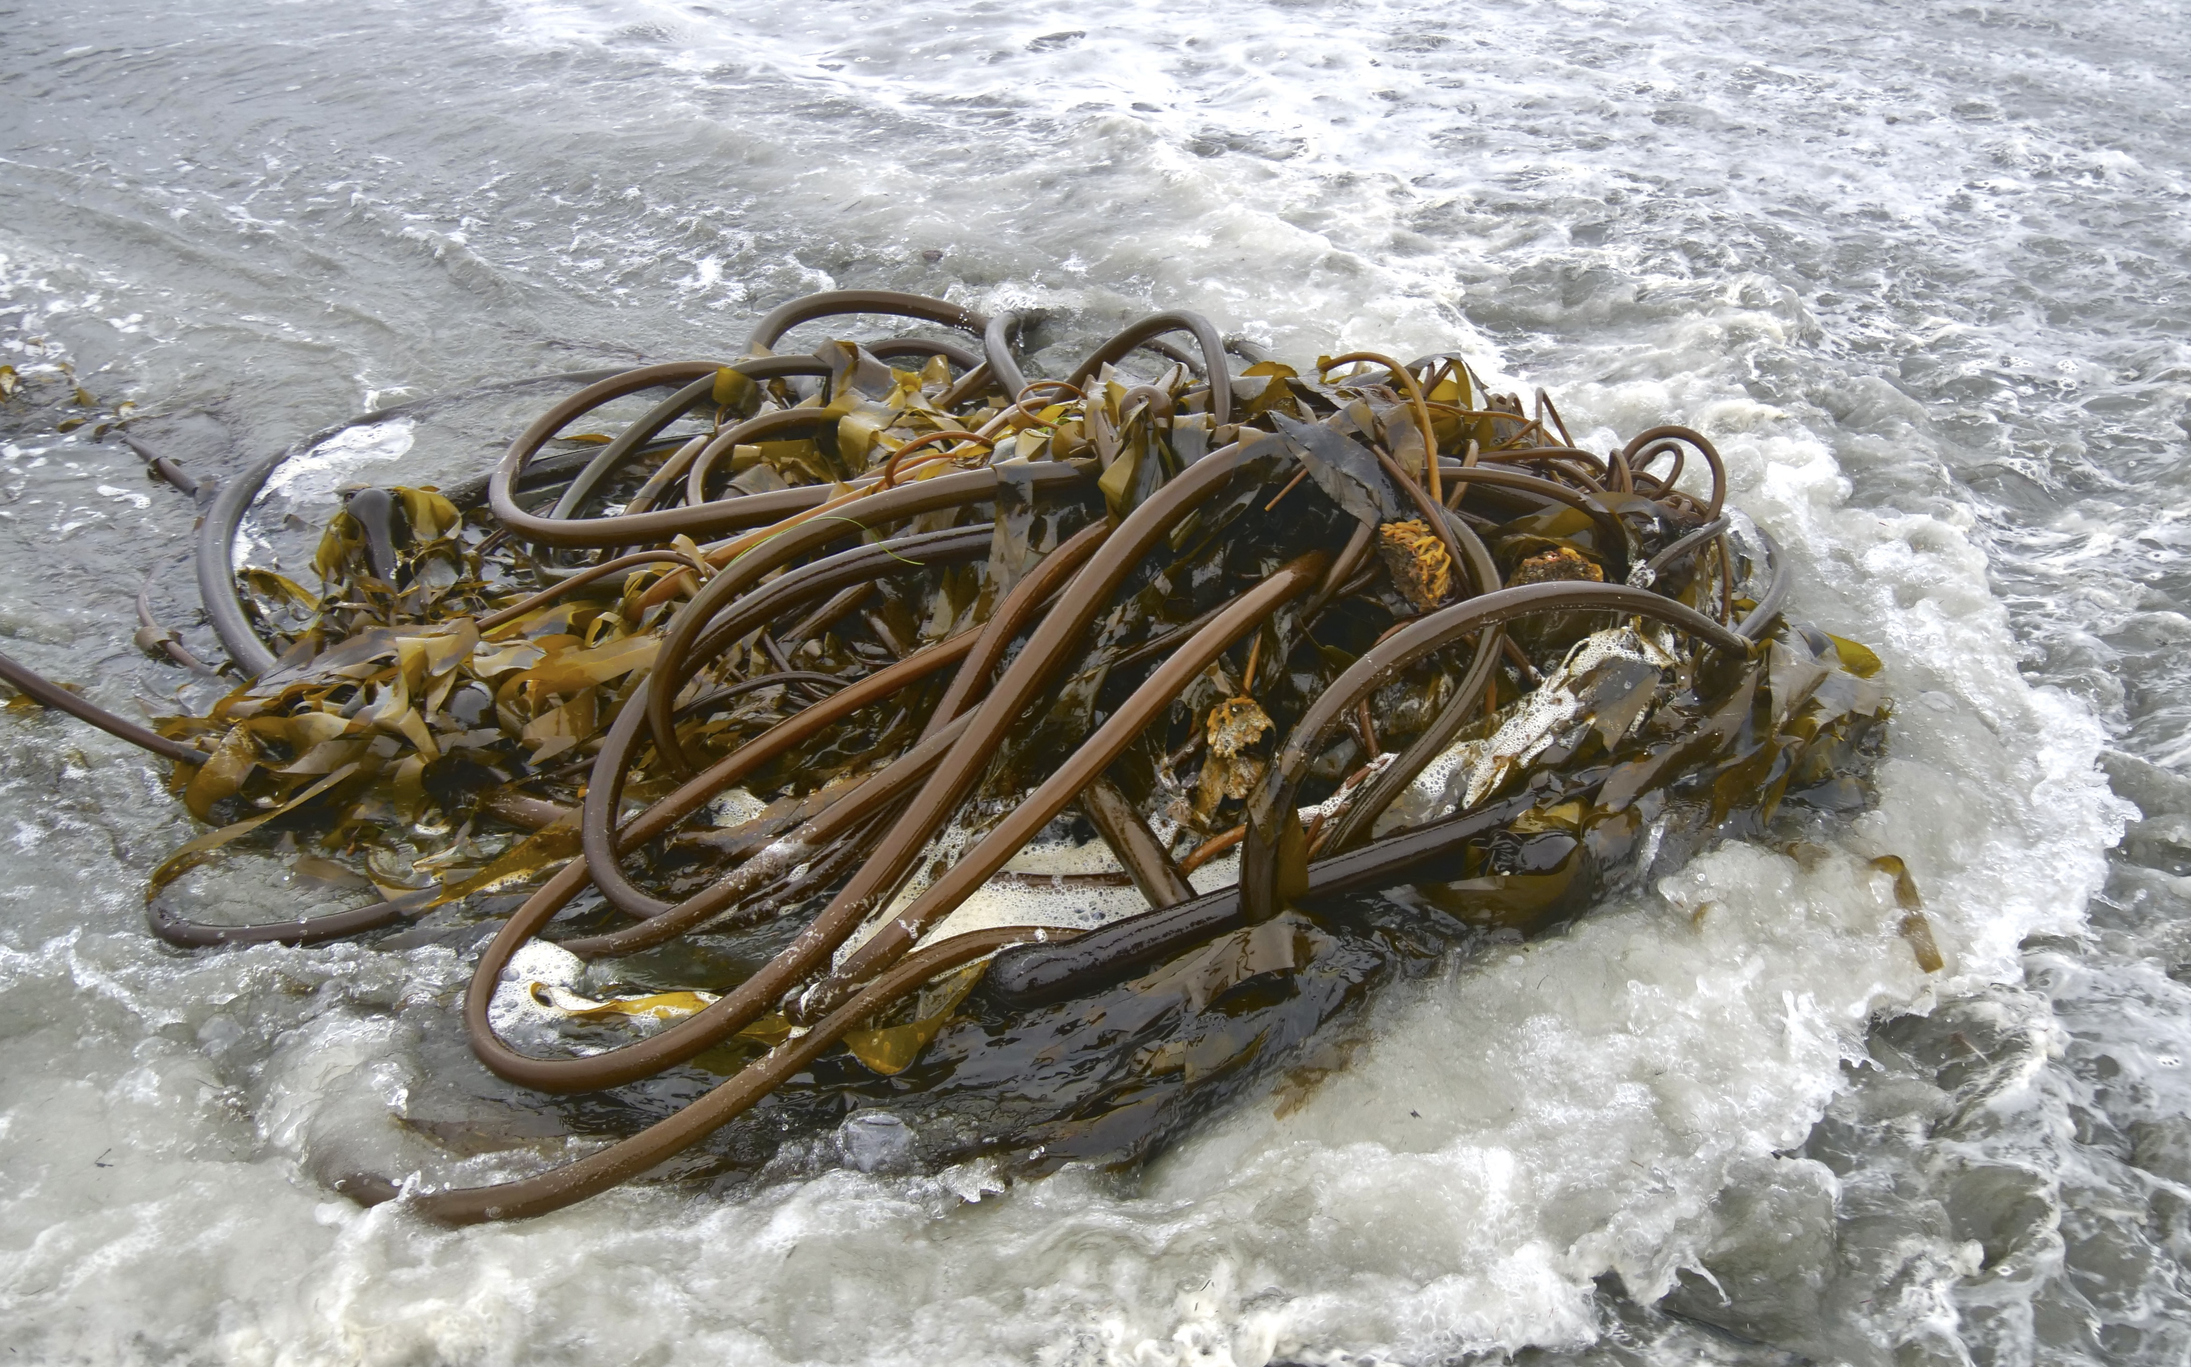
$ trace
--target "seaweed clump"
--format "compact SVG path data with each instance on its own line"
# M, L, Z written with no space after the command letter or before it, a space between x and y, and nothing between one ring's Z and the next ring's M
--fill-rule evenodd
M601 1098L611 1144L525 1177L407 1198L441 1221L522 1217L563 1206L686 1154L687 1171L756 1172L836 1159L871 1167L997 1155L1023 1169L1135 1159L1277 1068L1291 1098L1339 1058L1344 1024L1375 986L1472 942L1539 932L1712 840L1760 834L1784 807L1860 807L1888 708L1869 650L1783 618L1792 569L1765 534L1725 505L1725 470L1705 436L1664 425L1604 454L1574 445L1550 399L1490 394L1460 357L1347 354L1298 371L1182 312L1156 314L1112 337L1063 379L1027 379L1011 343L1018 319L880 291L797 299L760 321L743 356L544 379L568 390L466 487L357 488L324 526L313 587L229 559L243 513L291 448L222 486L203 519L199 584L240 683L205 712L138 728L3 660L11 684L173 759L179 798L207 826L147 880L151 929L180 947L357 936L478 942L463 1024L475 1057L519 1094ZM303 874L369 891L357 906L275 924L219 925L190 915L184 874L279 841ZM971 340L904 336L778 351L794 326L857 314L914 318ZM383 1176L327 1173L360 1201L398 1194Z

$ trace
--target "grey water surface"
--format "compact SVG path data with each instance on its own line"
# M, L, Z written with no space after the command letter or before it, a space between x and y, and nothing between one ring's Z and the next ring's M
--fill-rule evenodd
M1350 1068L1298 1108L1243 1105L1137 1175L829 1170L730 1190L635 1188L526 1225L451 1232L332 1197L314 1177L338 1153L435 1169L413 1126L462 1057L438 1048L468 967L446 947L171 952L143 931L143 875L193 829L146 758L57 717L0 712L0 1337L25 1362L1433 1363L1512 1355L1534 1363L2176 1364L2191 1356L2191 616L2191 27L2177 4L1555 3L686 4L628 0L135 4L0 6L0 360L23 378L0 422L0 649L138 716L218 693L131 645L137 593L199 653L217 657L187 573L194 510L97 424L130 401L133 433L211 478L356 411L510 375L737 352L758 313L806 290L875 285L1048 311L1037 370L1154 307L1196 307L1299 362L1351 347L1463 350L1516 387L1544 385L1593 446L1665 420L1702 428L1727 450L1737 499L1798 557L1797 610L1879 649L1899 705L1880 806L1807 855L1729 848L1558 936L1392 993ZM470 430L385 424L317 457L279 496L307 521L349 473L481 466L520 404ZM1951 958L1938 976L1917 969L1867 859L1905 857ZM273 863L230 895L267 916L313 900Z

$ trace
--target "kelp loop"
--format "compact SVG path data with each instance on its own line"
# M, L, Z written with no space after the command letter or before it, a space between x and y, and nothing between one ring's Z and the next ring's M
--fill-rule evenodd
M701 1169L778 1170L827 1141L861 1166L999 1155L1026 1169L1134 1159L1273 1068L1308 1087L1371 986L1470 942L1534 932L1717 838L1758 834L1783 811L1858 808L1888 709L1870 651L1784 619L1792 567L1737 510L1709 439L1662 425L1606 453L1578 447L1550 398L1493 394L1459 357L1350 352L1296 371L1185 311L1154 314L1099 345L1066 379L1028 379L1014 343L1028 322L889 291L841 291L793 301L761 320L742 357L543 377L373 414L315 435L220 486L204 510L197 581L238 685L203 713L137 726L1 659L7 683L173 761L178 795L208 828L152 871L147 898L154 933L184 948L371 935L479 946L462 1016L476 1058L515 1089L606 1098L621 1138L527 1177L410 1191L408 1203L444 1222L524 1217L561 1207L702 1146ZM236 535L279 466L342 430L533 391L561 391L485 477L462 487L355 488L326 522L309 587L265 568L232 569ZM276 924L221 924L192 889L225 858L274 849L373 900ZM962 334L786 346L792 328L853 315L891 317ZM361 1201L399 1194L384 1177L322 1174ZM145 610L144 647L205 671ZM886 1131L905 1153L869 1161Z

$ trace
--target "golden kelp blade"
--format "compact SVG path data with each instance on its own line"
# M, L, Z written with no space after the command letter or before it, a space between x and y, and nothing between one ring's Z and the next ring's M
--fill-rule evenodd
M1861 678L1874 678L1884 667L1876 653L1863 644L1829 633L1822 633L1833 643L1844 667L1851 673Z
M203 856L296 809L355 774L359 766L351 764L342 767L309 787L286 803L262 815L229 825L197 837L177 848L153 871L148 880L148 897L202 861Z
M983 959L936 980L922 990L915 1004L915 1020L887 1027L850 1030L843 1037L843 1043L867 1068L885 1075L895 1075L908 1067L945 1024L950 1015L979 982L987 965Z
M597 1000L585 997L560 986L535 980L526 982L524 989L536 1003L575 1019L598 1019L610 1017L643 1018L661 1021L680 1019L696 1014L718 999L714 994L696 991L679 991Z
M1899 856L1885 855L1870 860L1871 866L1893 877L1897 904L1905 913L1899 924L1898 931L1909 944L1920 968L1927 973L1940 972L1946 965L1929 920L1922 912L1922 898L1905 863ZM1846 667L1861 677L1868 677L1850 661L1849 651L1853 649L1869 659L1874 673L1880 664L1865 647L1830 636Z
M533 879L536 875L561 866L580 852L581 837L577 822L573 819L554 824L526 838L467 878L446 886L427 906L436 907L479 893L495 891Z

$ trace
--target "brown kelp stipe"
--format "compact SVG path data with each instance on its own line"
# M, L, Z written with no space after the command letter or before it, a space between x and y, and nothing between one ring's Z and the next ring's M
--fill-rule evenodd
M154 933L183 948L375 936L475 954L462 1024L507 1113L553 1106L599 1147L520 1178L467 1185L323 1172L339 1190L457 1224L551 1211L675 1160L684 1174L929 1166L990 1154L1016 1172L1142 1158L1199 1115L1279 1073L1280 1110L1295 1103L1375 985L1475 943L1537 932L1713 841L1861 807L1888 709L1869 650L1783 619L1793 567L1727 500L1725 465L1703 434L1661 425L1604 454L1578 447L1552 401L1491 393L1460 358L1351 351L1299 371L1181 311L1133 322L1062 379L1026 379L1015 341L1029 320L886 291L841 291L788 302L757 325L744 356L521 380L351 420L262 462L209 496L198 582L239 686L205 712L138 726L0 657L0 682L172 760L176 792L208 829L151 872L147 900ZM560 388L493 471L462 487L355 488L325 522L311 587L231 560L244 515L282 462L345 428ZM206 920L216 866L243 852L291 857L298 876L375 896L271 925ZM970 339L897 336L775 354L795 327L855 315L901 318ZM203 679L213 672L141 608L140 645ZM205 487L133 437L138 452L199 498Z

